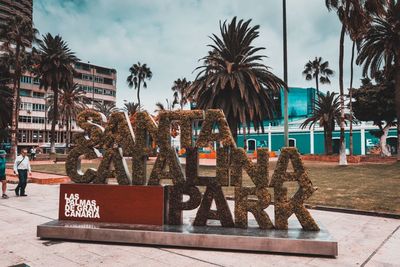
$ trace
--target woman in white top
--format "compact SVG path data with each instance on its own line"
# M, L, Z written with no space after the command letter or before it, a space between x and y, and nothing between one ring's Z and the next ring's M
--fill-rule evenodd
M15 187L15 192L17 196L27 196L25 193L25 189L27 184L27 180L28 172L30 177L31 175L31 169L30 165L29 158L27 155L27 150L23 149L20 154L16 159L14 165L14 174L18 174L19 180L19 182L16 188Z

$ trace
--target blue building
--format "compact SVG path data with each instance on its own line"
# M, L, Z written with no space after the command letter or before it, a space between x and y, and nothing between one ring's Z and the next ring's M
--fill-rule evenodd
M289 138L289 145L298 148L301 154L323 154L325 150L323 128L318 125L311 129L301 129L300 125L306 118L311 116L314 108L314 103L316 96L316 89L312 88L305 88L291 87L288 92ZM284 146L283 109L283 89L279 95L278 103L280 103L274 119L264 121L264 133L258 132L251 128L250 132L246 134L247 149L251 152L260 147L266 147L273 151L278 151ZM363 155L373 153L379 145L379 139L373 135L373 131L379 129L371 123L360 123L353 126L353 153L356 155ZM393 155L397 153L397 130L394 126L389 132L387 142ZM339 153L340 128L336 126L333 136L333 147L334 153ZM345 129L345 135L347 152L349 152L349 125ZM238 145L244 147L244 138L241 132L238 137Z

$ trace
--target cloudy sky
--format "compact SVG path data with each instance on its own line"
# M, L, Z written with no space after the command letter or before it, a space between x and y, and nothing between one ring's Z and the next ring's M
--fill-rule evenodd
M148 88L141 91L141 101L148 110L153 112L156 102L172 98L171 87L175 79L185 77L191 81L197 74L192 72L199 64L198 59L206 55L208 50L207 44L212 43L208 36L214 33L219 34L219 21L230 20L235 16L246 20L252 18L252 25L260 25L260 37L255 41L255 45L265 47L261 53L267 56L263 63L272 68L272 72L283 79L282 24L282 0L274 0L130 0L34 0L34 22L41 34L49 33L59 34L68 42L70 47L82 61L117 69L117 106L122 106L124 100L136 101L136 91L127 87L126 81L129 67L135 62L147 63L153 73L153 78L148 83ZM298 87L311 87L316 83L306 81L301 73L306 62L316 56L320 56L329 61L331 67L335 72L331 85L321 85L321 91L338 91L338 54L340 27L336 14L328 12L322 0L287 0L288 54L288 68L289 86ZM350 54L351 44L348 40L345 47L345 88L349 87ZM355 85L359 85L360 69L356 68Z

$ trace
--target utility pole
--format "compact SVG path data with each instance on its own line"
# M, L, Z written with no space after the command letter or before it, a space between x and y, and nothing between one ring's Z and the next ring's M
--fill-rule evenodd
M94 105L95 103L94 104L95 95L94 97L95 93L95 85L94 87L95 81L95 72L94 65L90 65L90 61L88 61L89 67L90 69L91 67L92 77L92 109L94 109Z
M286 85L288 84L287 65L287 40L286 19L286 0L283 0L283 49L284 77L284 81ZM288 92L284 87L284 139L284 143L286 147L289 147L289 142L288 121Z

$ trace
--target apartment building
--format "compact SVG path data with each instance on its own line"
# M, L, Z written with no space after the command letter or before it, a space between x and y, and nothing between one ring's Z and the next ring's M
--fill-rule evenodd
M33 146L39 146L44 152L48 152L50 148L51 128L51 122L48 118L47 109L48 111L47 98L50 93L51 95L51 90L46 91L42 88L39 88L39 80L28 73L21 77L21 88L20 93L21 99L19 115L18 132L18 148L29 148ZM91 108L95 102L108 103L116 103L116 71L115 69L98 66L92 64L79 62L74 67L76 71L74 82L79 84L82 89L86 92L85 96L88 100L88 107ZM60 124L56 126L56 149L59 154L65 151L66 132L65 126ZM72 125L72 131L78 131L75 122Z

